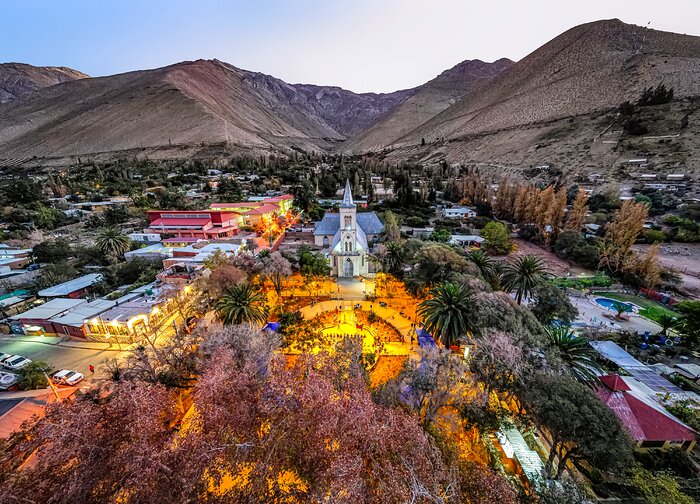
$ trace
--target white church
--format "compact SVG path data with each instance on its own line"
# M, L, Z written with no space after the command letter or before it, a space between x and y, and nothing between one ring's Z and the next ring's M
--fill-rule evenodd
M384 226L375 212L362 212L358 214L352 195L352 190L348 179L345 189L342 202L339 206L339 213L325 213L323 219L316 223L314 233L315 245L322 247L329 259L331 268L331 276L344 277L364 276L375 272L374 265L370 264L369 257L370 250L369 244L383 232Z

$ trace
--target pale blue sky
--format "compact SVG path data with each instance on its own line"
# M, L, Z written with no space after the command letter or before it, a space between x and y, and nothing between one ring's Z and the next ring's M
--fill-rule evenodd
M503 56L517 60L572 26L590 21L616 17L630 23L647 25L657 29L700 35L700 0L587 0L583 2L564 0L247 0L139 0L0 0L0 62L16 61L39 65L65 65L96 76L161 66L184 60L214 57L245 69L264 72L291 82L337 85L359 92L368 91L386 92L418 85L463 60L479 58L490 62Z

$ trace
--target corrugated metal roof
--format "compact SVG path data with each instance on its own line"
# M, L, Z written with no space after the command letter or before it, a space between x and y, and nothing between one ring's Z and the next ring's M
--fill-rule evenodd
M98 283L102 280L102 275L95 273L82 276L40 291L37 293L41 297L53 297L66 296L73 292L77 291Z

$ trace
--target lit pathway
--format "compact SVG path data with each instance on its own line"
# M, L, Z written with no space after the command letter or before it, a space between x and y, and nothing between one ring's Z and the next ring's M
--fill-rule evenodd
M308 305L300 309L301 314L307 319L311 319L325 312L334 312L337 308L341 313L347 310L353 310L355 305L359 305L361 311L373 311L387 323L397 330L405 343L395 342L386 342L384 353L388 355L409 355L411 352L411 344L412 322L390 307L381 307L377 302L362 301L330 300L316 303L312 305Z

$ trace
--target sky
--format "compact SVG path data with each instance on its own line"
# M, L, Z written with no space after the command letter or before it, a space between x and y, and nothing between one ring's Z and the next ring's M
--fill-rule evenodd
M336 85L357 92L386 92L418 86L467 58L493 61L502 57L518 60L569 28L590 21L613 18L661 30L700 35L700 0L687 0L285 0L0 0L0 62L19 62L37 65L69 66L94 77L163 66L185 60L216 58L244 69L263 72L293 83Z

